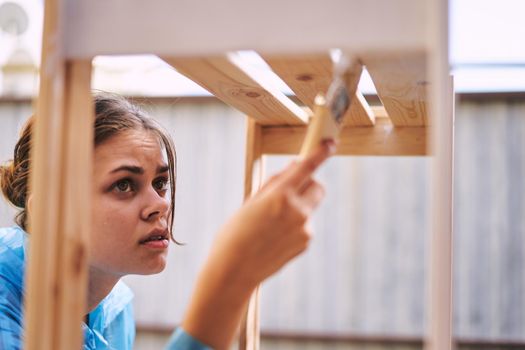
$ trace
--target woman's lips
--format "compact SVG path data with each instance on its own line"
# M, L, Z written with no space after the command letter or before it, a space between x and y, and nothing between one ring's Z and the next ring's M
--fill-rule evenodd
M158 241L167 240L169 235L169 232L167 228L156 228L149 232L147 236L141 240L140 239L139 244L143 244L151 242Z
M149 248L156 249L164 249L168 248L169 244L169 243L168 239L163 239L159 240L149 240L145 242L144 242L140 244Z

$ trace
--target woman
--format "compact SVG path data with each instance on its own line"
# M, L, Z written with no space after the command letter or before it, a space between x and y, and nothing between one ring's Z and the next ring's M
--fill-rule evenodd
M92 190L93 216L88 282L89 286L84 332L84 349L132 349L135 330L131 306L131 292L119 279L128 274L152 274L161 272L165 266L169 240L174 240L172 232L175 193L176 155L169 135L153 120L123 98L107 94L95 95L94 173ZM240 319L252 291L261 282L306 249L310 235L305 223L324 195L323 187L312 178L313 171L334 151L333 141L327 141L311 156L299 162L290 164L285 170L271 178L255 196L245 203L218 233L213 247L199 276L181 326L174 333L168 345L168 349L184 349L227 348L235 334ZM31 200L28 185L32 123L31 119L25 127L15 148L13 161L0 168L1 187L6 198L21 211L16 217L17 226L0 230L0 349L18 349L22 347L23 325L22 315L23 279L30 236L26 232Z

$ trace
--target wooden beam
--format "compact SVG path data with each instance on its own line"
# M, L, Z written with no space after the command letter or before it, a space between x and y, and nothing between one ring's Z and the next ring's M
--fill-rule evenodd
M264 173L262 146L262 126L251 118L247 118L247 140L246 147L245 168L244 201L248 200L262 185ZM259 311L260 309L260 286L257 286L250 298L243 318L240 325L239 342L239 350L258 350L260 343Z
M375 123L375 118L374 114L371 109L361 92L357 91L354 96L355 97L351 100L351 104L347 112L344 117L343 124L347 126L373 126Z
M57 284L60 295L56 305L57 309L57 349L72 349L83 342L83 334L79 327L86 313L88 269L87 270L89 243L91 232L91 194L92 180L94 107L90 85L91 77L91 60L69 62L66 64L65 115L64 122L62 126L63 140L62 150L63 156L61 193L62 197L61 204L58 208L50 208L57 210L60 218L59 237L60 249Z
M423 126L429 124L428 113L428 99L427 86L429 82L427 75L426 60L426 55L423 53L397 53L395 54L382 54L366 55L361 57L363 62L371 76L380 98L394 125L399 126Z
M427 149L427 135L429 131L427 127L395 127L388 118L376 118L376 124L372 127L344 127L340 135L337 155L400 156L423 156L428 154ZM302 126L293 127L285 126L267 126L262 129L263 154L298 154L306 132L306 127Z
M262 56L276 74L286 83L299 99L307 106L312 108L314 104L314 100L316 95L321 92L326 93L333 77L333 63L330 56L327 52L326 54L291 56L276 56L268 55ZM361 126L370 126L374 124L374 116L362 94L357 91L353 98L349 109L344 118L344 125Z
M279 77L286 83L299 99L307 106L313 108L315 96L319 93L325 93L332 80L332 70L333 62L328 52L326 54L291 56L262 55L262 57Z
M431 205L432 221L432 231L430 243L430 272L427 278L427 284L429 292L428 299L430 306L428 327L429 331L424 350L452 350L453 324L453 225L454 171L454 123L455 113L453 77L439 77L439 73L446 73L449 65L443 65L446 61L442 57L443 61L434 61L435 75L439 84L433 88L435 105L433 106L434 112L443 113L443 117L436 120L433 127L434 131L430 138L432 151L435 156L432 161L432 201Z
M64 67L42 72L42 85L37 109L33 148L34 162L32 169L31 185L33 196L30 223L31 247L29 254L25 304L25 350L61 350L81 348L83 337L81 323L86 312L87 290L87 258L91 219L90 195L91 196L93 108L90 85L91 73L91 61L65 63Z
M25 350L61 350L81 348L83 340L82 330L80 326L86 312L87 292L87 261L91 219L90 201L92 180L93 122L93 107L90 84L91 76L91 60L67 62L61 59L60 46L56 44L57 28L57 1L46 1L46 21L40 87L33 137L31 182L32 206L29 229L31 240L26 283L25 314Z
M31 165L30 188L32 204L28 228L31 238L31 248L29 252L25 281L24 320L24 350L54 350L56 323L55 296L58 263L57 254L59 220L56 209L60 204L60 176L62 135L60 127L64 116L63 106L65 71L65 65L60 54L60 48L51 38L61 36L59 17L61 2L57 0L45 1L45 10L39 96L36 102L35 124L32 133Z
M203 87L227 104L233 107L255 119L259 124L266 125L278 124L295 125L305 124L308 117L306 112L262 77L253 71L236 55L202 58L192 58L184 57L180 58L168 57L162 58L178 71Z
M61 350L78 349L82 347L83 339L81 324L86 312L88 239L90 234L91 216L92 157L93 145L93 108L90 85L91 75L91 60L69 62L64 59L61 43L62 37L61 9L63 2L59 0L47 0L45 4L45 13L41 69L40 74L40 88L32 137L30 190L32 203L29 222L30 244L25 286L24 313L24 350Z
M334 48L340 48L355 52L359 50L399 50L422 49L426 48L426 2L419 0L377 0L373 1L351 0L305 1L299 0L252 2L237 0L174 1L170 0L136 1L110 0L66 1L67 25L67 58L93 57L104 54L137 54L150 53L166 56L203 56L216 55L231 51L252 49L264 53L305 53L320 52ZM125 7L125 16L114 16L121 13Z
M431 172L431 202L428 213L431 220L431 234L429 241L427 266L429 271L426 275L427 301L428 308L426 336L424 350L450 350L455 348L453 342L453 321L454 317L453 306L453 264L454 220L453 216L454 190L454 119L455 115L453 79L450 75L448 44L448 24L449 5L448 1L433 0L428 2L427 33L429 46L428 65L428 74L432 83L428 88L432 103L430 110L432 118L432 132L428 141L433 154Z

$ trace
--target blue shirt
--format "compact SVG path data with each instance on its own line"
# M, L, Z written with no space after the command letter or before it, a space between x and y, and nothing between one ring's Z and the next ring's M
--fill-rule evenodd
M0 228L0 349L21 349L23 344L23 320L22 315L24 290L23 285L28 242L28 235L18 226L9 228ZM113 289L89 315L88 324L83 323L84 343L83 350L125 350L132 349L135 335L135 328L131 301L133 297L131 290L122 282L118 282ZM210 349L179 328L174 333L167 346L167 350L202 350Z

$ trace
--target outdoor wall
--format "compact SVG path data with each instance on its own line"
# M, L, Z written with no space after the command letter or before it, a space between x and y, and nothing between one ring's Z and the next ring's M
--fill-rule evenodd
M326 185L327 197L312 221L315 236L308 252L265 283L262 290L261 327L263 332L285 332L297 334L382 335L421 337L424 331L426 253L429 231L429 159L422 157L334 157L320 170L319 177ZM461 338L525 340L525 99L477 99L459 101L456 112L455 195L455 255L454 288L455 302L454 333ZM215 232L242 202L244 161L244 116L212 99L153 99L144 106L171 131L178 149L178 173L175 235L185 246L172 246L166 271L156 276L128 276L125 281L135 290L136 317L139 328L136 350L157 349L164 338L156 331L173 327L180 321L190 295L195 276L209 249ZM19 128L32 109L27 101L0 102L0 162L10 157ZM313 342L263 339L263 349L395 349L392 347L362 346ZM282 168L291 157L268 157L267 162L268 175ZM0 204L0 224L8 225L13 211ZM416 349L414 346L397 346L398 350Z

